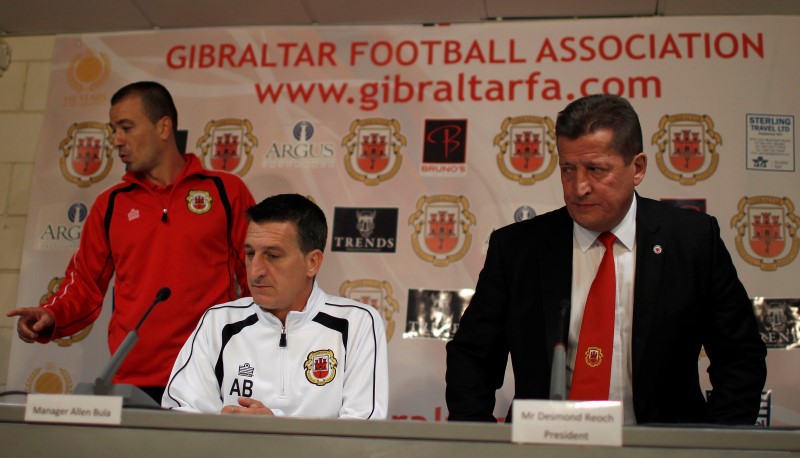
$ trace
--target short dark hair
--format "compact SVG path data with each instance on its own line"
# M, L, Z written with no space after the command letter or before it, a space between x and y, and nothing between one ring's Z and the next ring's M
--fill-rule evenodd
M625 161L628 165L638 153L643 151L642 133L638 115L628 101L620 96L608 94L597 94L581 98L570 103L558 115L556 123L556 134L557 138L563 137L571 140L575 140L585 135L606 129L611 130L613 137L612 147L623 156Z
M150 81L141 81L129 84L121 88L112 96L111 101L112 106L129 97L136 96L140 96L143 109L145 116L155 125L164 115L171 119L173 126L173 131L177 133L178 121L178 116L176 107L168 90L162 85L156 82Z
M303 253L307 254L316 249L324 252L327 236L327 224L325 214L315 203L308 198L299 194L278 194L267 198L255 205L248 208L245 214L250 221L257 224L268 222L294 222L297 228L298 244Z

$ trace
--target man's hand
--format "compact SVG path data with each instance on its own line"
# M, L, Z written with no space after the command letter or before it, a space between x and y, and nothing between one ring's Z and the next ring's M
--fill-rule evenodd
M21 308L15 309L7 313L8 317L20 316L17 325L17 331L20 339L28 343L34 343L44 330L46 335L51 332L49 328L53 327L54 321L52 314L45 309L40 307L31 307L27 308Z
M264 415L268 415L272 416L274 415L271 409L267 408L262 402L254 399L243 397L239 397L238 402L240 406L228 405L224 406L221 411L222 414L241 414Z

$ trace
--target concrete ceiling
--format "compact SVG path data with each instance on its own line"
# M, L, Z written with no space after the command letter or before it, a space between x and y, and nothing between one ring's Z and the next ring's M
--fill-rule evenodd
M0 0L0 36L40 35L199 27L261 26L280 25L329 25L471 23L496 20L605 17L718 15L800 15L800 0L226 0Z

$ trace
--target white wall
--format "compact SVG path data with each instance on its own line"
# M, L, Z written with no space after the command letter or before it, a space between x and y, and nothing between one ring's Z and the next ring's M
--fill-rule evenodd
M13 319L6 318L4 314L18 306L31 306L37 304L17 304L17 293L24 233L26 222L33 166L42 124L50 79L50 71L54 40L53 36L33 36L1 39L11 48L11 62L9 68L0 77L0 313L0 392L6 389L8 362L12 337L16 338Z

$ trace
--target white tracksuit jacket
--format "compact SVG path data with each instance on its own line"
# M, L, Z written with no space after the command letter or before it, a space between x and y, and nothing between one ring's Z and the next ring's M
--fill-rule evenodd
M388 376L387 347L383 320L374 308L346 298L327 295L315 284L305 309L301 312L289 312L284 329L276 317L257 306L250 297L212 307L205 312L195 330L183 346L173 367L162 401L162 407L178 410L218 414L224 405L238 405L237 398L241 396L259 400L277 415L332 418L386 419L388 406Z

